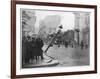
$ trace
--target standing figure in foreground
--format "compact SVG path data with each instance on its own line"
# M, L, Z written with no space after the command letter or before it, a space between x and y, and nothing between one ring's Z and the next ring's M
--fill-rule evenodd
M35 42L35 56L36 60L39 59L40 56L42 60L43 58L43 52L42 48L44 44L43 45L43 40L41 38L37 38Z

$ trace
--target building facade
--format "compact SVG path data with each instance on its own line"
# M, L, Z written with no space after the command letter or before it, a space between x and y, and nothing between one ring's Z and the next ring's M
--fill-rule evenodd
M24 10L20 11L23 13L21 13L22 15L21 19L22 23L22 36L24 36L27 35L25 36L30 35L31 36L34 32L35 34L35 25L36 19L35 12L30 10Z
M83 42L89 45L90 33L90 13L82 12L74 12L75 18L75 28L74 26L75 32L75 41L79 44L82 42L80 41L85 41Z

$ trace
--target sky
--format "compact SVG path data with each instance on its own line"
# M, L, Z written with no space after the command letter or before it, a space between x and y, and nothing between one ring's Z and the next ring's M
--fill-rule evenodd
M37 17L36 18L35 22L34 19L34 18L33 19L32 21L30 21L31 26L34 27L35 27L34 32L34 33L38 33L41 26L42 27L43 26L55 28L53 27L59 27L61 24L63 28L62 31L64 31L71 30L76 28L76 25L75 20L76 22L75 18L76 14L75 16L75 12L71 11L60 11L48 10L34 9L26 9L28 13L28 15L30 15L32 17ZM85 14L88 15L85 13L86 14L82 13L81 15L81 19L79 21L80 25L79 23L81 29L82 26L82 28L86 26L87 26L85 22L85 16L86 18Z
M74 27L74 20L75 18L73 12L66 12L54 11L50 11L46 10L48 11L44 10L35 10L35 15L37 19L36 22L35 26L37 31L38 31L39 25L39 21L44 20L47 16L51 16L56 15L54 16L59 16L61 20L61 25L63 25L63 27L62 31L65 31L69 29L73 29Z

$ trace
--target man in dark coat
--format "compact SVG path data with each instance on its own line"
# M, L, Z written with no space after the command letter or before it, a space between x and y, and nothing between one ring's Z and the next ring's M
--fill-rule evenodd
M84 47L84 43L82 39L81 44L81 49L85 48Z
M68 45L68 41L65 41L65 46L67 49Z
M35 51L36 59L38 59L40 55L41 59L43 59L43 52L42 48L44 44L43 45L43 40L41 38L37 38L35 42Z
M26 47L27 40L25 36L23 36L22 39L22 65L23 65L27 62L26 59L26 55L27 51L26 53L27 45Z
M31 46L31 58L32 60L35 59L35 39L36 38L32 37Z
M25 62L25 63L29 63L30 58L31 54L31 42L30 38L31 40L30 36L27 36L25 44L26 49Z

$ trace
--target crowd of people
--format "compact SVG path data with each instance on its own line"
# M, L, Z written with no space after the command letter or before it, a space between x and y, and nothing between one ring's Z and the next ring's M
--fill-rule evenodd
M44 44L42 39L38 37L38 38L33 37L29 36L25 37L25 35L22 39L22 59L23 63L29 63L30 59L31 61L34 60L43 59L43 52L42 48Z
M42 47L44 46L45 42L42 41L44 40L38 37L24 36L22 39L22 62L25 63L29 63L30 61L31 59L31 61L41 59L43 59L43 52ZM67 40L55 39L52 44L51 47L54 45L57 45L59 47L62 45L66 47L66 48L70 47L74 48L73 47L75 48L76 47L81 47L81 49L88 48L88 44L87 44L83 41L82 40L78 46L77 42L70 40L69 41Z
M75 40L62 40L56 39L53 44L53 45L57 45L59 47L63 45L65 48L72 47L73 48L80 47L82 49L87 49L89 47L89 43L88 45L85 41L81 40L82 41L78 44Z

